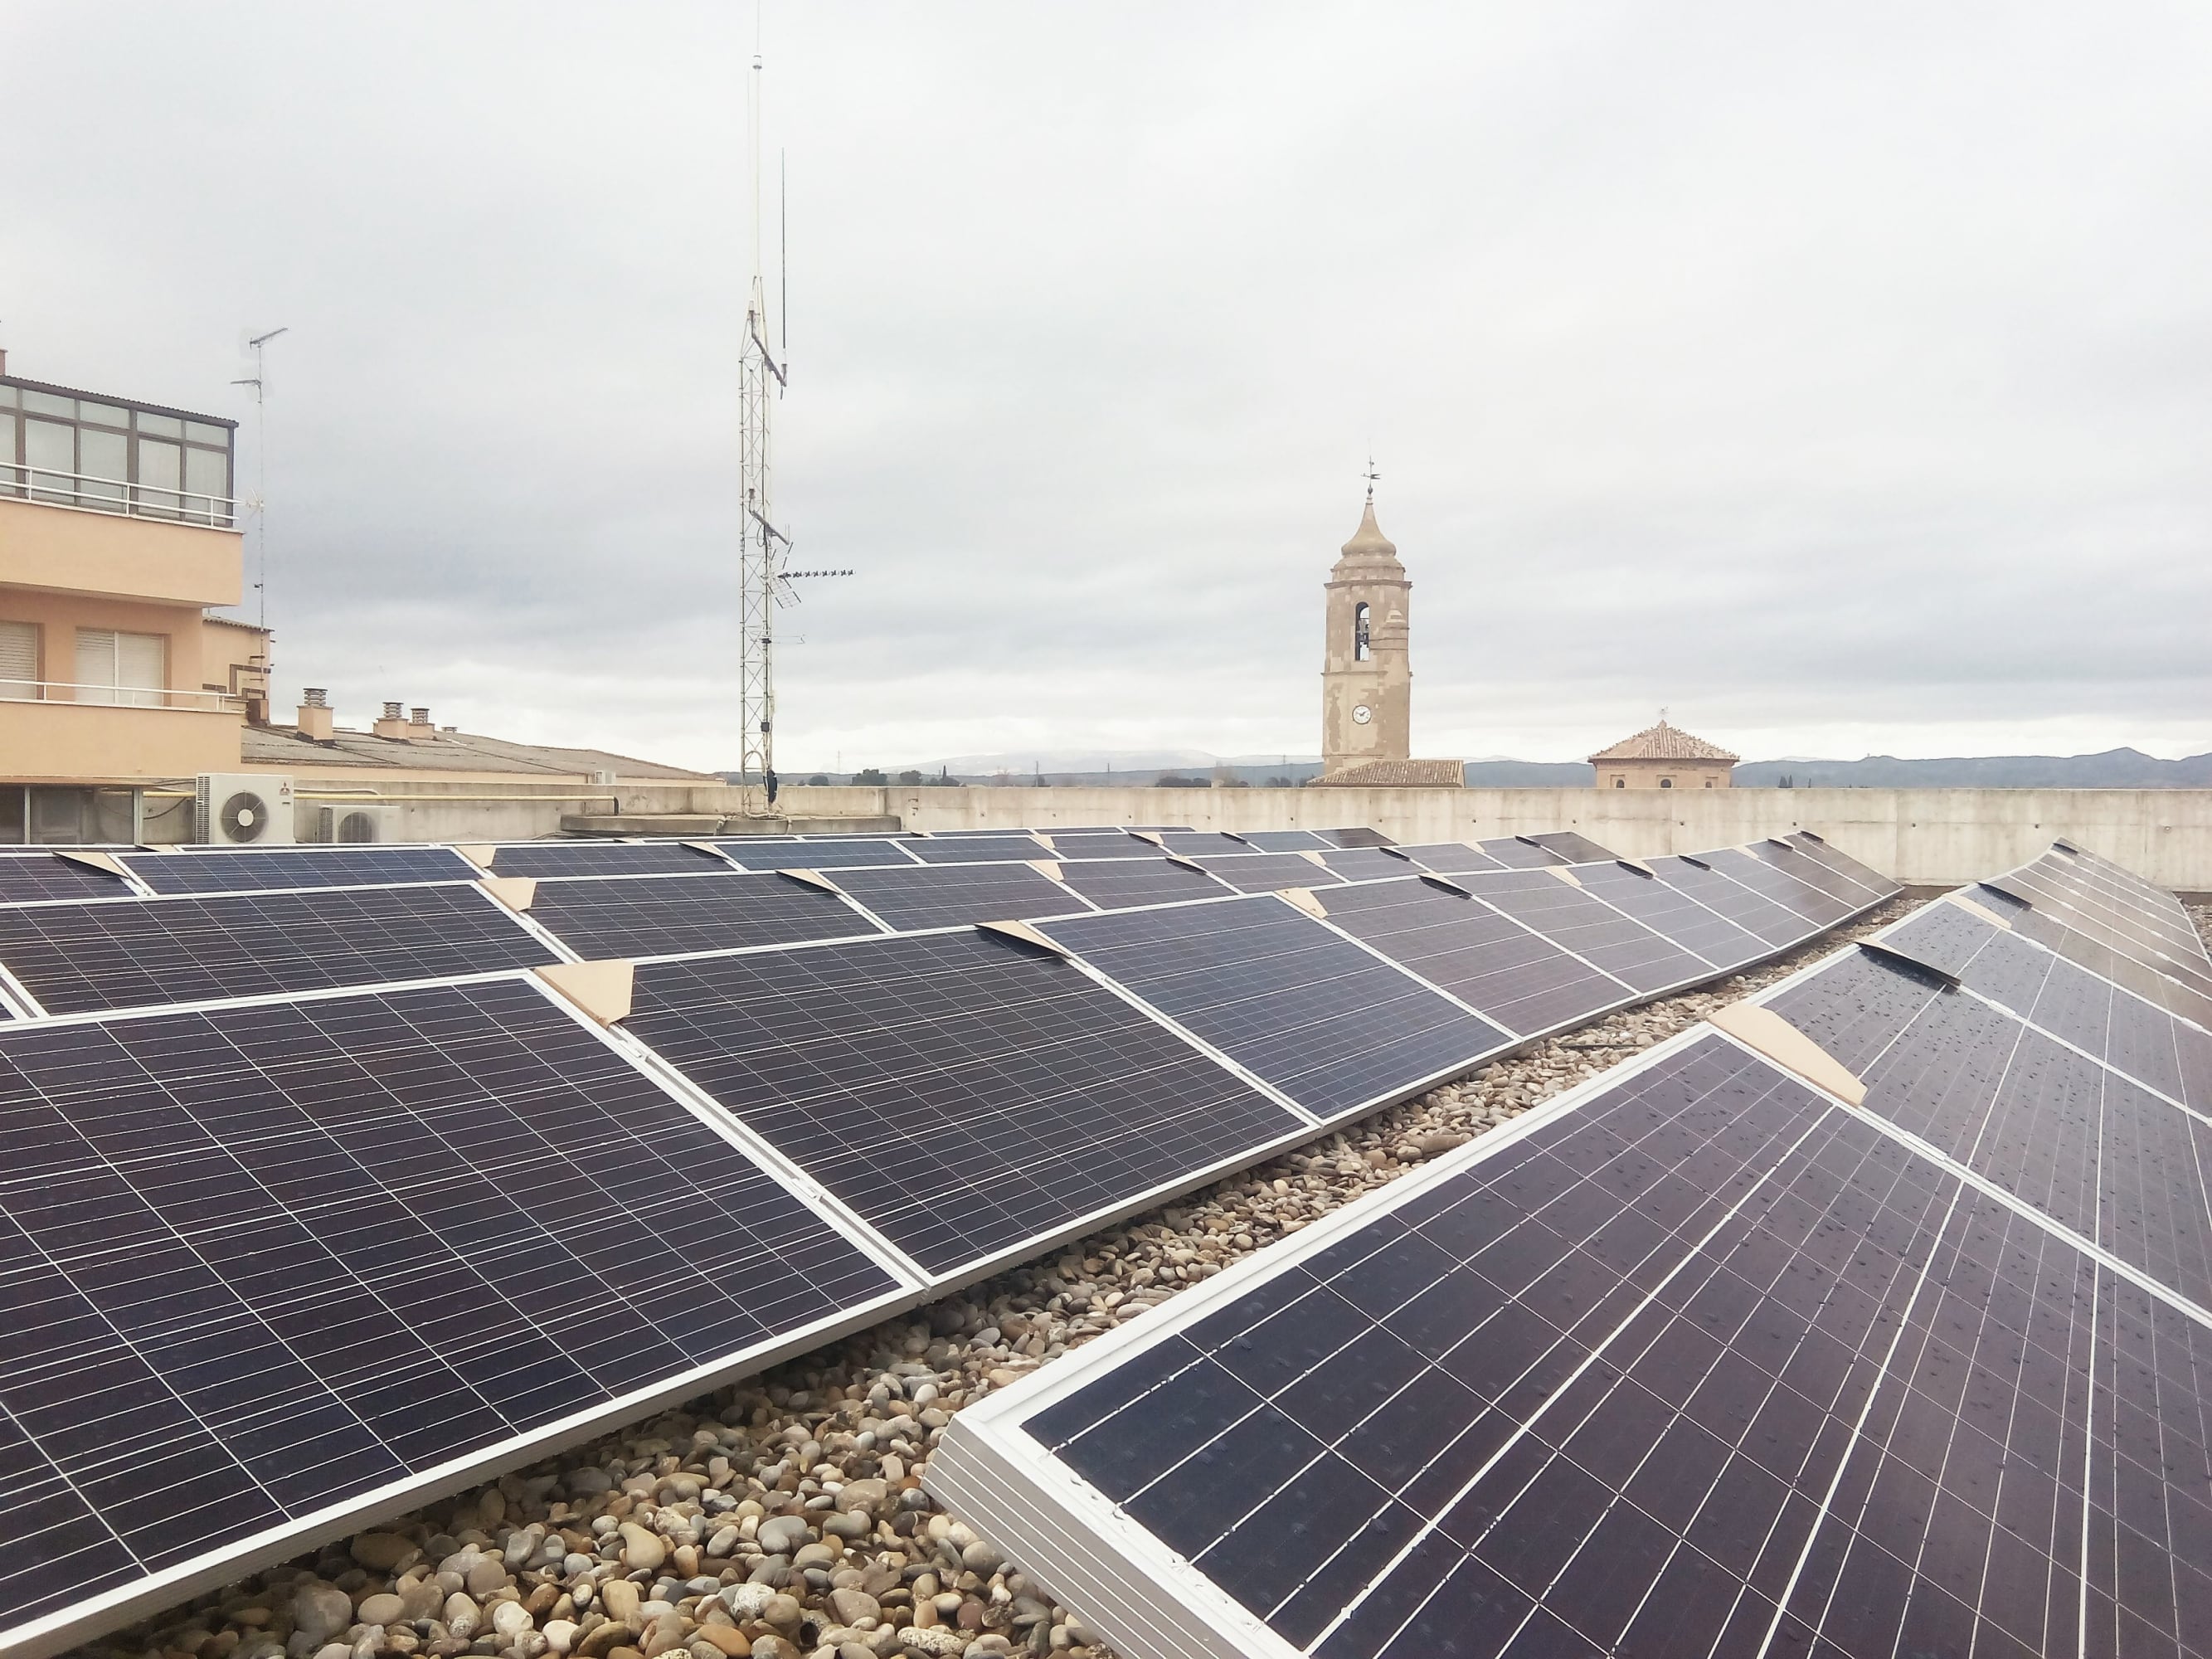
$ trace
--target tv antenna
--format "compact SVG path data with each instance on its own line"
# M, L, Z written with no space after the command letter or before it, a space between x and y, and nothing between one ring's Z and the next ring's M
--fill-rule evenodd
M269 449L265 402L268 387L265 353L268 343L289 330L288 325L246 337L243 343L252 357L252 374L230 383L253 388L256 417L257 477L254 495L248 505L255 516L258 552L256 589L258 605L258 625L262 633L264 706L272 693L273 665L268 647L268 585L270 571L270 550L266 482Z

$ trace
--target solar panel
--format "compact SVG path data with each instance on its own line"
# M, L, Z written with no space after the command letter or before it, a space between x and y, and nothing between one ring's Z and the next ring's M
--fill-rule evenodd
M1870 893L1884 898L1902 890L1898 884L1869 866L1839 851L1824 839L1809 831L1796 830L1786 838L1801 850Z
M1374 1108L1512 1045L1509 1035L1278 897L1261 896L1052 921L1040 929L1107 976L1325 1121Z
M839 889L896 932L1052 915L1083 908L1083 902L1058 883L1024 863L1001 863L926 867L841 869L830 878Z
M1830 927L1850 915L1855 907L1797 878L1796 875L1742 848L1729 848L1696 854L1700 860L1731 880L1802 916L1816 929Z
M1202 872L1156 855L1141 860L1121 860L1062 862L1060 866L1061 884L1103 910L1219 896L1227 889Z
M2069 926L2057 915L2039 908L2031 908L1988 884L1980 884L1971 891L1973 901L2003 915L2012 930L2202 1024L2212 1025L2212 995L2170 959L2139 946L2116 948Z
M875 933L878 929L838 894L772 872L732 874L548 880L538 884L529 910L530 916L585 959L652 957Z
M1049 832L1051 856L1074 860L1158 859L1162 850L1155 844L1124 831L1105 832Z
M1771 948L1793 943L1807 936L1807 918L1694 858L1668 856L1643 861L1660 879L1756 936Z
M1250 854L1194 858L1190 860L1242 893L1261 893L1334 884L1345 878L1297 853Z
M726 871L730 866L714 854L681 842L661 841L644 842L572 841L548 841L499 846L495 851L491 868L501 876L550 877L613 876L658 873L682 874Z
M0 903L95 898L120 896L131 890L125 881L111 873L46 852L0 855Z
M1338 844L1328 839L1323 833L1305 829L1243 832L1241 838L1249 850L1264 852L1318 851L1334 847Z
M1526 838L1574 864L1613 860L1617 854L1577 832L1570 830L1540 833Z
M897 1280L528 981L508 980L0 1032L0 1103L9 1177L0 1184L0 1284L6 1285L0 1382L9 1501L0 1507L0 1641L50 1651L176 1595L178 1585L233 1577L450 1488L459 1471L584 1437L822 1340L906 1297Z
M1975 1186L1710 1031L1656 1054L1317 1224L955 1418L927 1471L927 1486L1055 1590L1119 1650L1135 1655L1826 1654L1838 1659L2088 1650L2185 1653L2212 1584L2201 1546L2212 1480L2203 1401L2212 1387L2212 1330L2054 1228Z
M934 1276L964 1272L1189 1185L1304 1128L1304 1122L1060 957L973 930L640 966L625 1028L677 1066L754 1133Z
M0 965L52 1015L457 976L550 963L561 958L509 912L475 884L443 884L0 907Z
M1813 856L1799 845L1768 839L1753 844L1749 849L1757 858L1784 872L1805 886L1826 896L1847 914L1888 895L1871 892Z
M204 893L297 887L475 879L480 872L449 847L330 846L292 848L161 853L127 851L115 856L157 893Z
M1460 883L1481 899L1642 993L1649 993L1712 975L1712 966L1611 907L1578 885L1543 871L1511 871L1466 876Z
M930 865L975 863L981 861L1024 861L1050 857L1049 852L1031 836L1006 837L998 836L918 841L904 843L905 850L921 863Z
M1252 848L1240 837L1220 832L1178 831L1159 833L1158 840L1166 851L1184 856L1250 852Z
M1616 861L1577 866L1575 872L1583 890L1717 969L1735 969L1770 955L1772 946L1686 892L1662 882L1643 868Z
M1379 848L1354 848L1327 850L1319 854L1325 866L1346 880L1396 878L1416 872L1421 866L1397 853Z
M1425 870L1445 875L1498 869L1507 866L1474 846L1462 842L1401 846L1399 849Z
M1392 837L1370 827L1353 826L1316 831L1331 846L1346 849L1395 847L1396 843Z
M1315 893L1331 922L1523 1037L1550 1030L1632 1000L1631 988L1526 927L1480 902L1416 879L1329 888Z
M1515 869L1543 868L1568 865L1573 861L1562 854L1555 854L1529 839L1520 837L1483 839L1476 843L1479 849L1504 867Z
M822 869L911 864L916 862L907 851L913 843L896 839L880 838L776 844L773 846L755 846L744 842L719 842L715 843L725 858L747 870Z

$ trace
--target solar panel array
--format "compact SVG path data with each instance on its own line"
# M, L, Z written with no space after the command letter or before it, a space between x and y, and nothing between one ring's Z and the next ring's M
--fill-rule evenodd
M2087 854L2060 850L1996 884L2027 902L2001 913L1969 889L1243 1262L953 1419L927 1485L1129 1657L1525 1654L2171 1655L2212 1650L2212 1031L2073 961L2027 928L2168 961L2174 986L2212 966L2172 897ZM1803 842L1755 861L1772 871L1802 858L1857 886L1872 872Z
M1319 847L1212 854L1258 894L1125 830L708 844L549 842L489 850L394 847L114 854L127 871L1 907L0 1192L0 1446L12 1483L0 1510L0 1648L52 1653L189 1590L296 1552L302 1536L423 1499L459 1478L679 1399L1257 1160L1512 1047L1534 1032L1506 981L1434 982L1420 955L1356 925L1388 896L1422 895L1565 956L1506 910L1410 872L1347 882L1329 861L1373 869L1382 836L1316 831ZM1658 943L1717 932L1703 902L1620 919ZM1590 969L1585 1014L1644 994L1629 981Z

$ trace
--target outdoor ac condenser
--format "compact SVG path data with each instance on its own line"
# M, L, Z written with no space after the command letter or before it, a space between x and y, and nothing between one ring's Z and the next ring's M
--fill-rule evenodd
M205 774L197 778L195 837L200 842L233 846L274 846L292 844L295 840L294 787L290 776L273 774Z
M402 839L404 808L394 804L324 805L317 811L318 842L335 843L381 843Z

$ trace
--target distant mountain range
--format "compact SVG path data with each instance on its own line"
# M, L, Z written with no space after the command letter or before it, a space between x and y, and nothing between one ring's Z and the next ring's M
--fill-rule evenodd
M1735 769L1736 787L1862 787L2212 788L2212 752L2168 762L2123 747L2093 755L1983 757L1910 759L1880 755L1851 761L1812 758L1748 762ZM1044 781L1055 785L1149 785L1167 777L1198 782L1220 779L1261 787L1281 780L1297 785L1320 774L1320 758L1310 756L1217 757L1200 750L1074 751L966 756L881 769L891 779L904 772L975 784ZM1582 762L1547 763L1494 758L1464 763L1468 787L1582 787L1591 783L1592 768ZM787 781L802 782L811 774L793 773Z

